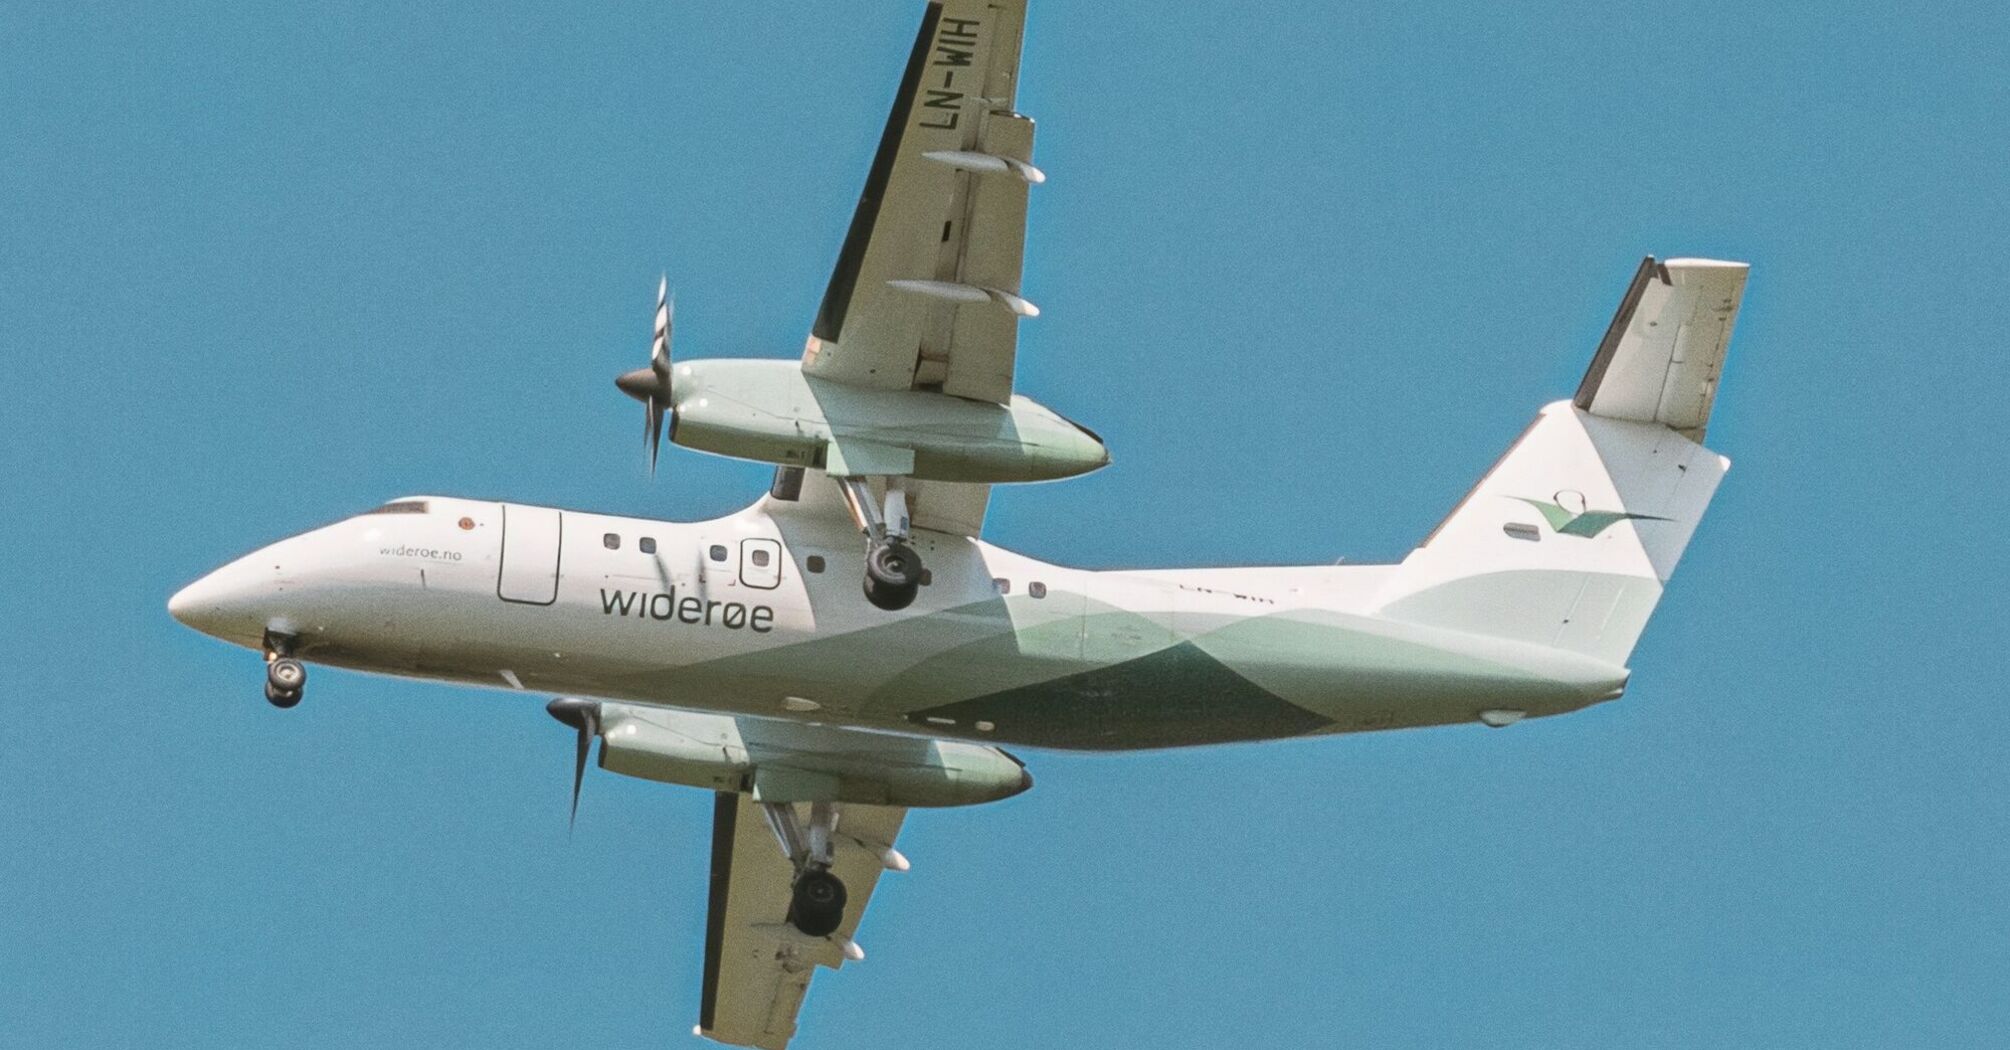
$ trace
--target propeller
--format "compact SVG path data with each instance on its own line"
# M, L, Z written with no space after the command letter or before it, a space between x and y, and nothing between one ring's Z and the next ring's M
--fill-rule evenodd
M649 454L651 473L655 473L664 427L665 414L670 415L670 429L674 439L675 409L671 396L670 345L673 327L674 299L668 294L667 273L660 281L649 367L626 372L617 378L616 385L623 393L645 404L645 441Z
M571 801L570 827L575 824L583 777L593 738L599 734L601 709L597 702L570 698L559 698L547 704L547 712L560 722L576 728L578 733Z

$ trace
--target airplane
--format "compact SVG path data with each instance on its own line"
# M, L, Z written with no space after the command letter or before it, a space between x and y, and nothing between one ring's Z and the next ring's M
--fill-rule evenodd
M980 539L991 486L1077 477L1110 462L1099 436L1013 389L1018 323L1039 313L1020 288L1028 195L1046 176L1032 163L1033 121L1014 111L1025 0L930 1L801 360L673 360L673 303L660 281L650 361L616 383L644 406L651 472L662 443L775 465L768 493L732 516L686 523L450 496L407 496L230 561L172 596L168 611L187 626L263 654L265 697L281 709L301 702L309 663L552 696L548 712L575 732L572 816L594 743L602 770L716 793L697 1034L725 1043L781 1050L791 1039L813 972L860 960L859 921L881 873L910 867L894 844L908 809L982 804L1023 793L1034 781L1014 748L1127 751L1473 723L1497 728L1617 699L1628 686L1627 659L1730 462L1702 445L1748 272L1745 264L1698 259L1641 262L1575 396L1547 405L1440 526L1399 563L1086 572L1002 549Z

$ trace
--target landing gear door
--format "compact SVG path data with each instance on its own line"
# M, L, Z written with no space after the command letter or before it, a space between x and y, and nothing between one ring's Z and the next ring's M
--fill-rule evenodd
M562 513L555 509L502 504L503 532L498 585L498 596L507 601L544 605L556 602L562 532Z
M781 544L775 539L747 539L742 541L740 559L740 576L742 585L753 589L773 589L779 586L781 575Z

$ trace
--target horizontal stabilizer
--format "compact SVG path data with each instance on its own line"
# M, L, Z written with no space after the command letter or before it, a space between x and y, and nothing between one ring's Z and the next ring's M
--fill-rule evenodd
M1575 397L1576 407L1598 417L1666 425L1692 441L1702 442L1749 270L1748 264L1698 259L1674 259L1661 264L1651 256L1643 260Z

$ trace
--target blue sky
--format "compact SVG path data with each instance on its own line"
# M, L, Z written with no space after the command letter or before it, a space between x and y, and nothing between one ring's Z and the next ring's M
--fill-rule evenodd
M1022 330L1020 387L1106 435L1117 463L1090 478L1000 492L986 538L1055 561L1096 567L1395 559L1429 529L1541 403L1570 393L1641 254L1748 259L1755 269L1710 439L1736 463L1639 652L1624 701L1503 732L1463 728L1123 757L1032 755L1039 789L994 807L916 815L902 844L917 870L885 882L862 935L870 961L817 979L799 1045L1406 1047L1997 1046L2010 1022L2010 720L2004 719L2005 199L2010 18L1999 4L1345 5L1034 3L1020 107L1042 121L1025 287L1046 313ZM567 840L568 734L525 697L329 672L291 713L260 699L255 659L172 623L166 595L231 555L402 493L433 491L691 519L751 501L765 471L674 449L650 481L633 408L609 380L644 359L657 272L678 287L680 355L795 356L863 177L920 5L826 2L777 5L16 5L0 22L0 352L7 524L0 550L0 1047L681 1046L696 1011L709 799L597 773Z

